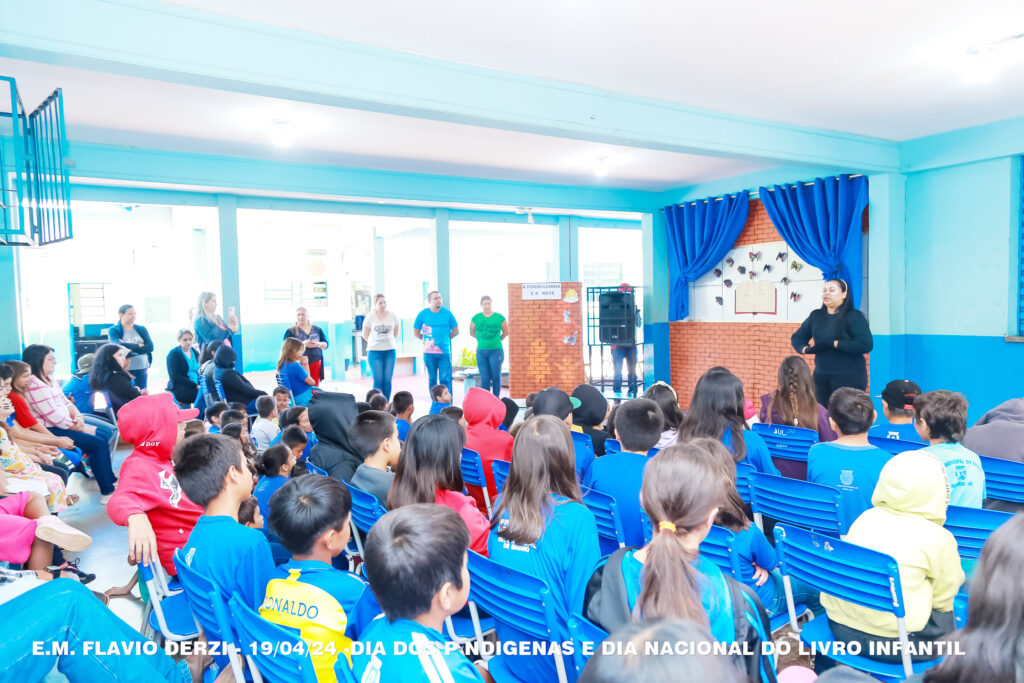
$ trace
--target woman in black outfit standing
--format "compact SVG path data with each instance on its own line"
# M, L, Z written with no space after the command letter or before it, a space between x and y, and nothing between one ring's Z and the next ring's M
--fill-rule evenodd
M823 292L823 304L821 308L813 311L791 337L792 346L798 353L815 355L815 368L813 376L818 403L827 406L831 394L840 387L851 387L863 390L867 389L867 374L865 356L873 347L873 339L867 320L861 312L853 307L847 283L841 279L833 279L826 282Z

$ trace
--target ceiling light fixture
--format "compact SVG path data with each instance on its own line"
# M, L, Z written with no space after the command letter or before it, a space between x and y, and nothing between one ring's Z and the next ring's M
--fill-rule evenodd
M269 134L272 144L278 147L285 148L291 146L294 138L289 121L282 119L276 119L271 122Z
M965 79L969 82L976 83L991 81L1007 66L1021 59L1024 54L1024 33L1006 37L993 42L969 48L966 52L967 58L963 63Z
M597 159L597 164L595 168L595 174L598 178L602 178L608 175L609 167L609 159L606 155Z

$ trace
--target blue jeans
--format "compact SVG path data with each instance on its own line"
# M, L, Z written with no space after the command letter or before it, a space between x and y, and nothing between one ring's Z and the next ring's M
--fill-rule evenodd
M115 437L118 433L117 429L109 420L94 413L83 413L83 418L86 424L92 425L97 428L97 435L107 440L111 454L117 449L117 441Z
M138 369L130 371L134 378L134 383L137 388L141 390L148 388L148 368L143 369Z
M621 366L624 359L626 363L628 374L628 386L630 395L635 395L637 391L637 377L636 373L637 355L637 351L635 346L628 347L612 347L611 352L613 367L613 390L617 393L621 392L622 388L622 377Z
M481 382L481 387L486 390L491 391L496 396L500 398L501 392L501 381L502 365L504 358L504 353L503 349L478 349L477 354L477 363L480 374Z
M391 394L391 386L397 353L395 349L383 351L368 351L368 358L373 378L373 387L381 391L386 398L390 400Z
M6 625L17 624L17 628L8 628L0 640L0 680L17 681L42 681L54 666L71 681L109 682L118 681L170 681L174 683L190 683L191 679L184 659L179 665L159 647L148 646L153 654L142 654L142 647L151 641L143 637L98 600L87 587L67 579L53 579L3 604ZM139 648L139 653L125 654L104 654L115 641L123 650L125 645ZM67 654L53 653L54 645L67 643ZM86 641L95 641L101 651L97 653L93 642L89 642L92 652L86 652Z
M58 428L49 428L53 435L71 438L76 447L80 448L87 458L102 495L113 494L115 478L112 469L109 441L109 435L103 433L98 426L96 435L92 435L85 432Z
M816 616L823 615L825 611L820 602L820 591L797 579L790 577L791 588L795 606L803 603ZM783 578L780 572L777 568L770 573L769 581L775 582L776 594L775 601L770 604L763 604L769 617L788 611L785 594Z
M443 384L448 388L450 395L453 391L452 384L452 363L450 354L438 354L430 353L423 356L428 376L428 386L431 390L436 384Z

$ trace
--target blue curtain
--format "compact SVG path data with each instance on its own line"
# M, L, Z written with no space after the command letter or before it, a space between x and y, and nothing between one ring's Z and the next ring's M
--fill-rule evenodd
M749 211L748 190L733 196L726 196L665 207L667 229L670 284L670 320L684 320L689 314L689 284L702 276L721 260L736 241L744 226Z
M826 279L841 278L848 283L854 307L859 307L862 284L862 214L868 203L868 182L865 176L853 177L843 176L815 179L812 184L775 185L770 192L765 186L759 189L760 198L772 222L788 246L807 263L823 271Z

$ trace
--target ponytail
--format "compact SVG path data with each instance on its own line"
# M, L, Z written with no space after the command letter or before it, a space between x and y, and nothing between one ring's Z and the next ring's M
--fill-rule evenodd
M269 477L275 477L281 475L281 470L286 464L291 454L290 450L282 444L278 444L267 449L260 457L256 465L257 472L262 476Z
M644 620L649 621L665 619L687 619L708 627L708 618L699 598L701 590L698 584L697 570L691 565L697 556L684 546L679 529L671 523L661 520L648 546L640 594L637 603L637 609Z

